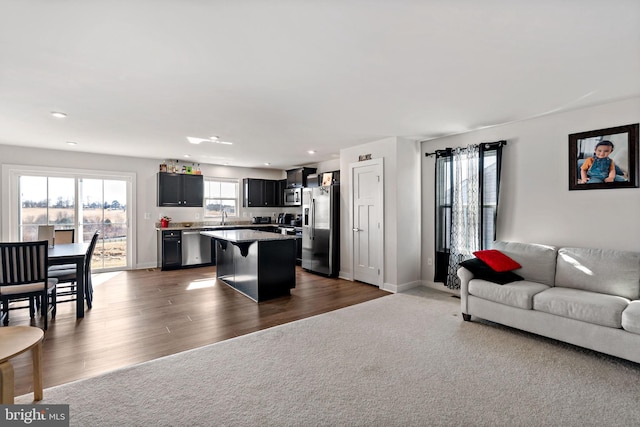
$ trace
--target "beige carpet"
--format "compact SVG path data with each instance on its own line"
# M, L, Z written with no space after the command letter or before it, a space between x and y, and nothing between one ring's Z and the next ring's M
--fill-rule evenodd
M407 426L628 426L640 424L640 365L635 364L495 325L461 320L458 300L444 293L426 289L421 296L403 294L391 295L361 304L116 371L94 378L46 389L44 403L69 403L72 425L93 426ZM31 403L31 395L17 398L18 403Z

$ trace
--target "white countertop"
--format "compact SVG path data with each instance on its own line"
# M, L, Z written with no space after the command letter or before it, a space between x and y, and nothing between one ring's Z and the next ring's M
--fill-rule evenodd
M156 230L160 231L179 230L224 230L233 229L256 228L268 228L277 227L279 224L237 224L215 225L198 225L186 226L182 224L178 223L174 224L170 223L168 227L156 227Z
M260 241L285 240L296 239L296 236L292 235L285 235L278 233L250 230L225 230L205 231L201 231L200 234L222 240L225 240L234 243Z

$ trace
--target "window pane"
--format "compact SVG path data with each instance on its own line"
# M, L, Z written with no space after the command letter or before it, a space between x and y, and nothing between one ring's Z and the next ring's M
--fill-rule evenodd
M21 176L19 179L20 203L19 223L20 237L20 241L33 241L37 240L37 235L38 225L47 225L47 181L46 177Z
M207 193L207 197L213 198L217 198L220 197L220 183L216 181L209 181L209 190Z
M221 206L219 201L215 201L211 199L206 199L205 202L205 216L220 216L221 214Z
M222 217L223 210L229 216L237 216L238 200L238 194L239 182L226 179L205 178L205 217Z
M56 224L73 225L75 222L75 178L68 178L48 177L48 192L49 210L48 214L49 224L58 225Z
M230 199L235 199L237 191L238 184L237 183L225 182L221 182L221 186L220 197Z
M483 193L484 198L483 203L485 205L493 205L497 204L497 154L493 150L492 152L486 152L484 158Z
M83 224L100 224L103 220L103 205L104 201L103 192L102 180L90 179L83 179L81 187L82 209L82 220ZM95 230L95 227L85 227L89 241ZM87 239L86 234L83 238L86 243Z
M236 201L234 200L226 200L224 201L223 202L224 210L227 214L229 216L237 216L236 205Z
M95 231L99 231L100 235L92 259L92 268L98 269L105 268L126 266L127 228L127 208L126 204L127 196L127 182L120 180L82 179L82 185L83 203L82 207L83 215L83 238L85 242L90 241Z

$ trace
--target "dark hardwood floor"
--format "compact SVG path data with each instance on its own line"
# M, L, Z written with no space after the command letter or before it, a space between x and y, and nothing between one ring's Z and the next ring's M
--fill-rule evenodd
M75 303L59 303L57 317L51 321L45 335L43 358L44 387L50 387L209 344L381 297L390 294L371 285L315 275L296 267L296 287L289 296L256 303L214 278L215 266L171 271L161 271L157 269L127 271L95 275L93 309L86 310L84 319L75 319ZM27 352L13 359L16 397L32 391L31 353ZM10 325L28 325L41 326L42 318L32 323L25 309L12 311Z

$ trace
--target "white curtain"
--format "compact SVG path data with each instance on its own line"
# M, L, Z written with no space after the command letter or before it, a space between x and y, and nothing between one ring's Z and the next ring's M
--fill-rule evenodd
M451 229L450 252L446 286L451 289L457 289L461 286L457 273L459 263L472 257L473 252L479 250L481 245L481 217L480 212L481 204L479 200L480 194L480 163L479 159L480 151L478 145L471 145L465 148L457 148L452 151L453 180L452 184L453 188L451 219Z

